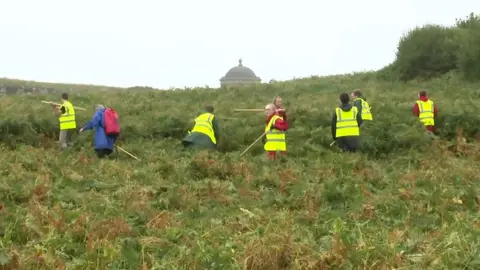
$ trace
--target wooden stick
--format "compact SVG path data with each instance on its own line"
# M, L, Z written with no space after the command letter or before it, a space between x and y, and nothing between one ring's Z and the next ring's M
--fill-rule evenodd
M334 141L329 145L332 146L334 145L336 141Z
M266 110L263 109L234 109L235 112L262 112Z
M42 103L55 105L60 106L63 104L56 103L49 101L41 101ZM86 111L87 109L80 107L76 107L74 106L73 108L78 110L82 110Z
M265 136L268 131L268 130L262 134L257 140L252 143L249 147L244 150L245 151L241 153L240 156L241 156L245 153L254 145L264 136Z
M140 159L130 153L119 146L114 145L116 146L115 147L131 157L139 161L140 161Z

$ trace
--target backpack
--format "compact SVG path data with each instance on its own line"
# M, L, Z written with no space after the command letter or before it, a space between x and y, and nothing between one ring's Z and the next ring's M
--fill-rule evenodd
M104 130L106 135L109 136L118 136L120 133L120 128L118 120L118 116L117 112L113 109L111 108L107 108L104 113Z

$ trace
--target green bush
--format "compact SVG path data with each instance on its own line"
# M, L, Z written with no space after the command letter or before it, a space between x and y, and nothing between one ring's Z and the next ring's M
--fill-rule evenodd
M460 31L462 31L462 35L460 46L458 53L458 68L462 73L465 79L470 80L476 80L480 79L480 16L476 15L472 13L465 19L459 19L456 24Z
M394 68L397 73L400 80L405 81L411 80L417 78L421 78L428 79L442 75L456 68L457 60L457 53L459 49L459 45L458 40L459 36L456 29L435 25L428 25L421 27L417 27L401 38L398 47Z
M395 60L377 73L377 78L385 80L396 80L407 81L415 79L428 79L435 78L453 71L459 71L465 79L472 80L480 79L480 17L472 13L464 19L457 19L455 26L443 26L430 24L414 28L401 37L398 46Z

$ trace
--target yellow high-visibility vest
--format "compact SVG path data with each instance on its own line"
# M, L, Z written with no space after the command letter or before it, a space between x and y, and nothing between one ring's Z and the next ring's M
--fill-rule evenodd
M361 98L357 98L353 100L356 101L357 99L361 101L362 110L361 114L362 120L372 121L373 119L372 112L371 114L371 109L368 103L368 102Z
M337 120L336 125L336 137L355 136L359 136L360 134L359 127L356 119L358 114L358 110L354 105L350 111L343 111L341 108L337 107L335 111L336 113Z
M72 104L68 101L65 101L61 107L65 107L65 113L61 114L59 117L60 126L60 130L65 130L76 129L75 111Z
M435 125L434 116L434 102L430 100L429 100L425 102L424 101L418 100L416 103L418 104L419 112L419 118L422 123L426 126L433 126Z
M216 140L213 128L213 123L214 115L210 113L204 113L200 115L195 119L195 125L191 132L198 132L206 135L210 138L214 145L215 143L216 145Z
M274 129L272 128L276 120L279 119L283 120L283 118L277 115L274 115L266 126L265 128L266 136L266 142L263 148L267 151L286 151L286 136L285 132L280 130Z

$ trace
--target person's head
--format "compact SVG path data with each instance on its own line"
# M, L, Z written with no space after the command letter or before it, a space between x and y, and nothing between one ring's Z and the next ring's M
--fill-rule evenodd
M68 93L62 93L61 96L62 101L67 101L68 99Z
M282 103L283 101L281 97L277 95L278 96L275 96L273 100L273 104L277 107L281 107L282 105Z
M205 111L209 113L213 113L214 111L214 107L210 105L206 105L208 106L205 106Z
M95 112L99 111L106 108L103 106L105 105L97 104L94 106Z
M265 107L265 112L267 116L270 115L274 114L276 110L276 108L274 104L272 103L268 104Z
M353 99L358 97L362 97L364 95L362 94L360 89L355 89L351 94L351 96Z
M418 98L425 97L427 96L427 92L425 90L421 90L418 95L420 97Z
M348 94L346 93L341 93L339 97L342 104L348 104L350 100L350 98Z

